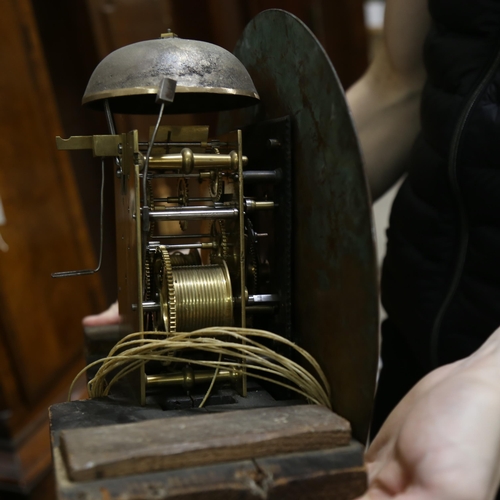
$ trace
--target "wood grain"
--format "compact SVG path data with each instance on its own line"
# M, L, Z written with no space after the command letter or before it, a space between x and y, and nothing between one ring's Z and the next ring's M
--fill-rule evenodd
M58 446L54 450L54 460L60 500L121 500L128 498L147 500L208 500L254 500L260 498L271 500L351 500L363 494L367 484L366 470L363 466L363 446L352 441L349 445L333 449L276 456L254 460L246 460L171 471L157 472L126 477L108 478L85 482L74 482L69 479Z
M51 81L30 0L8 0L3 2L0 20L0 113L0 148L2 152L0 167L0 195L5 215L0 233L7 245L0 252L0 487L8 486L10 490L29 491L49 468L50 460L46 408L67 394L68 385L83 363L81 317L105 306L99 276L56 281L50 277L50 272L95 266L95 259L68 155L56 151L55 136L63 133Z
M0 72L0 147L2 151L0 170L0 194L5 212L6 224L0 227L0 231L9 248L0 254L0 339L11 370L9 375L2 373L3 404L16 413L18 407L33 408L82 354L83 341L81 317L105 305L98 275L72 279L51 279L51 272L96 266L68 156L56 150L54 136L62 133L51 85L30 4L28 0L16 1L11 0L4 3L0 24L0 64L10 70ZM12 424L14 431L22 425L23 420L19 414Z
M301 405L283 407L248 410L170 419L63 431L60 437L62 450L70 479L77 481L82 481L182 468L304 451L328 449L348 445L350 441L350 426L348 422L324 407Z

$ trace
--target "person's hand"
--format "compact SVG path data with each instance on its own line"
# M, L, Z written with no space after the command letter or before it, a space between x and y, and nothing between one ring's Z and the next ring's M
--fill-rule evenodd
M90 315L83 318L82 322L83 326L99 326L119 324L120 323L120 319L118 307L118 303L116 300L108 309L98 314L94 315Z
M465 359L438 369L428 375L417 384L391 413L370 447L366 457L369 479L368 492L358 500L487 500L494 499L500 480L500 328L490 338L477 352Z

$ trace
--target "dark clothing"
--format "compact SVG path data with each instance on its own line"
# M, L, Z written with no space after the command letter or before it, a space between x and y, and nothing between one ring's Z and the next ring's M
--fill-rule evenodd
M383 341L381 354L384 365L380 375L371 426L370 434L374 437L378 432L388 415L405 395L425 374L405 339L390 320L385 320L382 324Z
M409 174L396 197L390 219L387 252L382 273L382 301L393 326L383 332L383 357L386 367L382 372L380 390L376 403L378 419L382 419L419 378L435 367L471 355L500 324L500 0L429 0L429 9L434 21L424 47L424 60L428 77L422 96L421 113L422 129L413 149ZM411 364L412 375L403 376L397 369L398 358L413 360L402 366L406 371ZM396 396L389 401L387 394L391 390ZM394 369L399 375L390 375Z
M388 233L388 246L382 274L382 297L384 306L391 320L403 335L424 370L467 356L479 347L500 323L500 161L500 0L429 0L429 7L434 23L424 46L424 61L429 76L422 97L421 114L422 130L414 146L409 174L394 202Z

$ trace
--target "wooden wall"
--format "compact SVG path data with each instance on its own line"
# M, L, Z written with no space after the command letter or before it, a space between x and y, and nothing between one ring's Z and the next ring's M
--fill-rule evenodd
M70 381L82 365L82 316L103 307L105 303L99 276L57 280L50 277L51 272L91 267L96 265L69 157L56 151L54 135L62 133L58 110L30 2L26 0L6 0L2 5L0 24L0 146L2 157L0 164L0 196L5 214L5 220L0 232L5 243L0 251L0 482L2 486L29 489L50 467L50 453L47 422L47 405L65 399Z
M344 85L349 86L364 72L367 62L366 35L363 18L363 0L175 0L149 0L145 1L117 0L87 0L100 59L118 47L137 41L157 37L169 27L180 37L198 39L214 43L232 51L246 24L259 12L271 8L280 8L295 14L311 28L327 51Z

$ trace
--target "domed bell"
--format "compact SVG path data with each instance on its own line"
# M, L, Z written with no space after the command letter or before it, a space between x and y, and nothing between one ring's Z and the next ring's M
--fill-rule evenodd
M233 54L218 46L205 42L182 39L169 34L159 39L138 42L121 48L109 54L95 69L90 79L82 100L83 104L95 109L103 110L104 99L108 99L112 112L127 114L158 114L159 105L155 101L160 83L165 77L175 80L177 84L173 103L165 108L165 113L174 114L222 111L254 105L260 100L254 85L245 67Z

